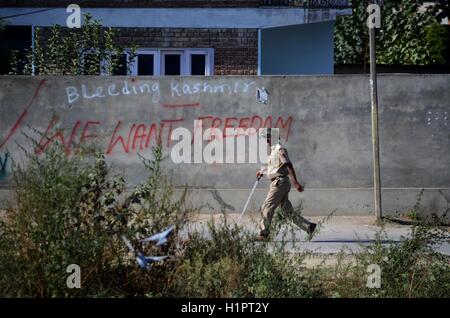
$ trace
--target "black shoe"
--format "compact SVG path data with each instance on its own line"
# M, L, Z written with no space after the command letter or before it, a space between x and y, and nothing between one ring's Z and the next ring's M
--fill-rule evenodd
M317 226L317 224L313 223L311 223L308 228L308 232L309 236L312 236Z

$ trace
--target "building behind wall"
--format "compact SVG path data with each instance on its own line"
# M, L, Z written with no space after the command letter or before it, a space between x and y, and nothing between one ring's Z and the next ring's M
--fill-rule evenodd
M132 0L94 1L78 1L83 13L89 12L94 18L101 20L102 25L113 28L117 31L119 44L124 47L138 46L137 63L133 63L130 75L274 75L297 74L334 74L333 42L334 21L338 15L349 14L348 1L339 0L311 1L308 7L300 5L301 1L240 0L228 1L212 0L208 1L198 0L181 1L171 0ZM30 30L27 36L31 40L33 27L47 28L54 24L64 25L67 15L64 7L74 1L39 0L14 0L1 4L0 15L9 25L9 32L17 26L29 26Z

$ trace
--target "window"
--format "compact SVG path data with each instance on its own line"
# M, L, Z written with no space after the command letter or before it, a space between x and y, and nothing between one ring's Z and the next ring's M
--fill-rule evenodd
M127 69L128 67L128 56L129 52L125 51L122 53L115 57L115 60L118 56L117 63L114 67L110 68L110 67L109 63L112 61L109 59L113 57L111 56L100 61L100 75L105 76L113 75L114 76L123 76L128 75Z
M29 26L11 26L5 25L0 33L0 74L7 74L10 70L10 62L12 51L16 50L19 51L19 59L24 58L26 53L26 49L29 49L32 44L32 28ZM20 72L22 72L24 67L23 63L19 63L18 67Z
M139 75L157 76L160 75L201 75L206 76L213 75L213 49L153 49L141 48L136 51L137 55L132 64L130 75L134 76Z
M190 64L191 62L191 75L205 75L206 60L206 56L201 54L193 54L189 57L191 58Z
M125 53L123 54L121 54L121 55L118 62L119 62L119 66L118 64L112 71L112 75L127 75L127 54Z
M187 75L213 75L213 55L211 50L207 49L190 49L186 50L187 68Z
M150 49L143 49L141 48L136 50L136 56L133 61L130 68L130 75L135 76L139 75L148 76L159 75L159 54L158 50Z
M138 74L141 75L154 75L154 55L152 54L141 54L139 55L138 56Z
M86 75L101 74L102 61L99 61L98 57L95 53L91 53L89 52L83 55L81 58L83 62L82 64L83 70L82 68L83 75Z
M99 52L98 50L93 48L83 49L78 49L80 61L80 66L79 64L81 74L86 75L96 75L98 74L103 75L107 74L105 70L108 64L107 59L100 59Z
M172 51L168 50L170 51L162 51L162 65L161 69L162 69L161 75L182 75L182 63L181 63L183 52L181 51Z

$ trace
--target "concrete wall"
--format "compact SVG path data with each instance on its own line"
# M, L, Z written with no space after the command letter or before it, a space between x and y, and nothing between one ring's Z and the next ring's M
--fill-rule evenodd
M314 23L293 26L265 29L261 30L261 75L281 75L285 74L289 75L318 74L333 74L334 70L334 43L333 39L334 21Z
M36 136L31 127L47 134L40 144L45 148L57 140L65 142L67 154L73 153L72 144L94 142L104 151L116 170L124 172L130 185L146 179L138 153L148 157L155 142L155 134L161 127L164 146L168 154L173 144L167 139L172 129L182 126L192 130L194 119L203 118L205 127L246 126L252 124L256 129L263 124L281 128L282 142L286 145L299 177L307 189L304 193L290 192L294 205L302 200L306 214L327 214L336 209L342 214L369 214L373 209L370 121L369 80L366 75L341 76L264 77L168 77L162 78L140 77L0 77L0 183L4 186L3 196L7 195L8 179L11 173L11 160L19 162L23 159L18 146L30 147L23 134ZM422 204L427 211L441 215L448 211L450 194L450 125L448 114L450 110L450 75L384 75L379 77L381 162L382 166L383 208L387 214L413 207L420 189L425 188ZM176 186L188 184L191 188L191 202L206 212L225 208L229 211L240 212L253 184L255 172L260 164L173 164L169 158L166 165ZM268 182L260 183L250 206L255 211L264 199ZM268 103L262 103L256 99L256 91L263 88L268 92ZM70 102L66 90L77 90L79 98Z

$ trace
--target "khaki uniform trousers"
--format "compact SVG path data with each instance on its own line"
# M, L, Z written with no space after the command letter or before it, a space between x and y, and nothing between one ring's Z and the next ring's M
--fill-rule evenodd
M280 206L282 215L306 232L311 223L300 215L299 213L295 213L294 209L288 198L288 196L291 186L291 184L288 176L283 176L281 177L277 177L271 182L268 194L261 208L262 220L260 224L261 235L269 236L270 229L270 225L273 219L274 213L278 206Z

